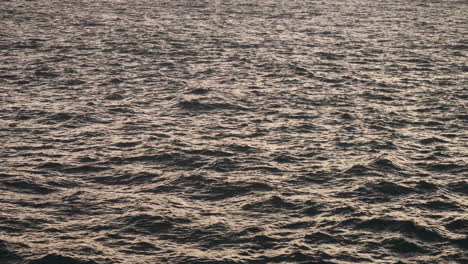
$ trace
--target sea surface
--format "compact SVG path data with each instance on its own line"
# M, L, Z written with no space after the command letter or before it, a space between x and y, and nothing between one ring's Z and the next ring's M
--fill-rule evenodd
M253 264L282 263L335 264L356 263L423 264L468 264L468 2L464 0L327 0L199 0L0 0L0 264Z

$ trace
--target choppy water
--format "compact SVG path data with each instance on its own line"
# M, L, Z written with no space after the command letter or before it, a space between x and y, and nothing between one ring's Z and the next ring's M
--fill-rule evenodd
M1 0L0 15L0 263L61 264L174 263L468 263L468 161L467 63L468 5L466 1L354 0L337 1L235 0L218 1L98 0L92 1L26 0Z

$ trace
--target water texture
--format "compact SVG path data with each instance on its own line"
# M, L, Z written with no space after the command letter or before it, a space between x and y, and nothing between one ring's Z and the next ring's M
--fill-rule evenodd
M0 264L113 264L192 263L209 264L318 263L468 263L468 128L467 1L379 0L310 1L263 0L171 1L153 0L4 0L0 1L0 253Z

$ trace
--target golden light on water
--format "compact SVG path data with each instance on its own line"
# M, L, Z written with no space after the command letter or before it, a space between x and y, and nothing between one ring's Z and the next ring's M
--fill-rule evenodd
M0 263L12 264L71 263L85 264L144 263L462 263L466 258L467 205L466 68L466 5L461 1L237 1L196 2L192 1L18 1L2 1L0 12L0 150Z

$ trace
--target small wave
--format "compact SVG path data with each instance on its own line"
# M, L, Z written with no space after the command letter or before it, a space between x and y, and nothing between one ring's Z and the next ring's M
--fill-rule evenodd
M345 55L335 53L327 52L316 52L315 55L316 55L322 59L327 60L340 60L346 57L345 56Z
M161 184L156 187L150 189L144 190L144 192L161 193L179 192L185 189L196 188L202 188L206 186L210 185L216 181L214 179L210 179L198 174L188 175L188 176L184 175L180 176L174 180L169 181Z
M439 163L435 164L422 164L422 166L426 167L428 170L436 172L449 172L460 173L468 171L468 166L463 164L453 163Z
M15 118L14 116L14 120L19 121L23 121L32 119L36 118L40 118L48 114L47 113L47 112L40 110L36 110L22 109L17 112Z
M52 115L48 117L48 120L50 120L58 122L62 122L70 120L71 119L75 117L71 114L67 113L60 112L62 113L57 113Z
M119 148L131 148L139 145L143 142L139 141L129 141L125 142L119 142L114 144L114 146L118 147Z
M453 232L462 233L468 234L468 219L455 219L444 225L449 230Z
M332 178L331 176L326 173L319 171L320 172L308 173L298 178L303 181L308 182L319 184L325 183L331 180Z
M17 175L10 174L4 173L0 173L0 180L2 178L6 178L17 177Z
M219 157L227 157L234 156L234 154L225 151L208 149L189 149L191 150L186 150L183 152L190 154L197 154L206 156Z
M395 196L409 194L415 192L415 190L409 187L391 182L387 181L378 181L380 182L372 183L368 183L361 187L360 187L354 191L357 192L364 197L366 197L371 194L381 193L382 194Z
M124 232L131 233L143 233L156 234L166 232L174 227L175 221L167 217L163 217L158 215L138 214L139 215L126 216L116 219L119 223L123 223L126 227L125 226Z
M239 169L240 165L239 162L238 162L233 159L227 158L224 158L220 159L216 159L215 161L211 162L202 168L209 170L213 170L219 172L224 172L233 171L237 169Z
M248 110L245 108L237 105L226 103L211 103L201 102L198 100L194 99L192 100L184 100L177 103L177 106L185 110L198 111L202 111L221 110Z
M128 247L128 251L127 252L131 254L147 254L159 250L160 248L151 243L145 242L136 242L138 243L133 243Z
M251 243L259 247L264 249L273 248L279 244L277 243L281 242L281 240L267 235L262 235L258 234L260 235L255 235L247 238L241 239L237 242L244 243Z
M461 120L468 121L468 114L464 114L466 115L457 115L456 118Z
M205 95L209 93L211 90L212 89L204 88L197 88L193 89L187 92L189 94L201 95Z
M468 236L465 236L465 238L457 239L452 240L452 242L462 248L467 249L468 249Z
M148 155L144 155L129 157L121 158L123 157L114 157L109 160L113 163L122 164L126 164L138 162L145 163L162 163L166 165L172 166L175 168L199 168L206 165L203 157L195 155L192 156L188 155L184 155L177 151L177 152L157 154Z
M346 206L344 207L339 207L333 210L333 213L336 214L350 214L356 212L356 208L355 210L354 208L350 206Z
M10 188L7 189L11 190L12 187L15 191L21 192L37 194L49 194L56 191L56 190L47 187L41 184L35 183L30 181L15 179L17 180L2 181L1 183L6 186Z
M428 250L419 245L415 243L411 242L404 238L390 238L392 239L387 239L382 242L383 246L388 248L393 251L397 253L403 254L410 253L425 253L429 252Z
M115 113L124 114L134 114L137 112L133 109L128 107L110 107L112 108L108 108L108 112L115 114Z
M282 172L282 170L274 166L267 164L269 165L261 166L252 166L240 169L243 171L264 171L272 173L277 173Z
M338 262L332 262L329 260L334 258L333 256L321 251L313 253L315 254L303 253L299 251L295 251L290 253L285 253L274 256L262 256L255 259L252 263L259 263L257 264L266 263L313 263L334 264Z
M60 163L54 162L47 162L37 166L37 168L47 170L62 170L65 166Z
M18 264L23 263L23 259L18 255L12 251L8 248L8 244L4 241L0 240L0 263L11 264Z
M234 182L230 183L219 183L213 186L211 186L204 192L200 195L193 196L207 200L217 200L230 198L241 195L245 195L254 191L269 191L273 189L268 185L263 183L251 182Z
M361 95L367 99L372 99L382 101L387 101L385 102L397 100L399 98L395 96L394 97L390 97L390 96L374 92L365 92Z
M213 224L205 225L198 227L191 227L187 229L182 229L182 232L186 235L182 236L173 236L172 238L179 243L183 242L184 243L190 242L191 243L196 243L205 248L211 248L222 245L230 244L234 244L238 242L239 235L235 233L226 225L220 222L218 222Z
M92 260L86 260L88 261L78 259L76 258L65 256L58 254L52 253L38 259L30 261L29 264L98 264L98 263Z
M278 154L280 155L275 155L273 159L272 160L279 163L293 163L298 161L299 159L300 158L291 155L285 154Z
M164 154L154 155L144 155L131 157L120 159L124 162L159 162L172 161L180 158L182 156L178 153L162 153Z
M60 124L72 128L80 127L86 124L99 123L108 123L105 121L99 120L93 117L89 114L80 114L65 112L57 112L59 113L54 113L50 115L47 115L44 119L44 115L40 117L43 117L39 121L39 123L49 125L55 125Z
M419 207L425 208L430 210L443 211L445 210L456 211L461 209L459 205L457 203L453 202L449 202L438 200L433 200L435 201L430 201L425 203L419 204Z
M430 145L440 143L447 143L447 141L436 137L429 137L431 138L426 138L419 141L421 144L426 145Z
M230 198L241 195L245 195L254 191L271 191L273 188L267 184L256 182L245 182L241 181L233 182L226 182L218 179L208 178L202 175L194 174L195 175L181 176L174 180L162 183L158 186L150 189L144 190L144 192L161 193L171 193L175 192L182 193L196 199L209 200L220 200Z
M362 229L367 229L376 231L381 232L386 231L395 232L399 232L405 235L426 241L441 241L446 240L439 233L430 229L426 227L421 226L412 221L408 220L399 220L388 218L373 218L366 220L362 221L356 225L357 228Z
M316 233L309 234L304 237L306 243L319 244L336 244L343 243L344 239L341 237L337 236L333 236L323 232L314 232Z
M373 173L369 173L369 169L370 170L367 166L360 164L357 164L353 165L349 168L344 171L343 173L345 174L349 174L358 176L369 175Z
M298 208L299 206L296 204L292 202L287 201L282 198L278 196L273 196L268 199L263 201L262 201L251 203L249 203L243 206L242 207L243 210L247 210L259 212L268 213L277 212L281 210L293 210Z
M306 221L298 221L300 222L295 222L282 225L281 228L286 229L302 229L310 227L316 224L314 223L316 222Z
M71 80L67 80L65 83L65 85L69 86L73 86L82 85L86 83L85 81L78 79L69 79Z
M324 206L314 201L309 200L311 201L306 201L304 204L305 208L302 211L302 213L308 216L314 216L318 214L322 213L322 207Z
M397 164L396 166L396 162L386 158L382 157L378 157L370 162L368 165L374 168L382 170L401 170L401 169Z
M39 69L34 72L34 75L38 77L49 78L56 78L60 76L60 74L52 71L48 69Z
M154 179L158 179L161 175L150 173L145 173L141 172L143 173L129 174L125 174L118 176L113 175L111 176L107 176L95 177L91 179L93 182L97 183L101 183L111 185L127 185L144 184L152 182Z
M365 175L369 176L373 175L375 176L380 174L377 173L386 173L390 172L397 173L401 173L402 169L401 166L397 165L397 162L394 161L381 155L375 158L373 158L365 162L352 165L350 168L347 169L342 173L357 176L365 176Z
M392 199L398 199L398 197L415 193L419 193L416 189L403 185L395 183L388 181L378 181L376 182L366 183L352 191L348 191L337 193L337 197L346 198L356 198L363 201L370 203L384 203L392 201Z
M243 153L253 153L258 151L257 149L248 145L236 144L233 143L231 144L224 145L222 146L232 151Z
M198 257L191 256L187 257L181 257L179 262L177 263L192 264L244 264L244 262L237 261L226 257L221 258L210 258Z
M454 192L455 192L463 194L468 195L468 182L466 181L458 181L460 182L451 183L447 185L448 189Z
M433 192L438 190L440 188L437 185L426 181L418 181L415 186L416 190L426 192Z
M118 93L113 93L111 94L110 94L104 97L105 100L117 101L124 100L125 98L122 94Z
M85 166L80 166L76 167L66 168L62 170L64 173L77 174L82 174L80 173L86 174L100 172L112 169L111 167L92 166L88 165L83 165Z
M228 97L221 95L215 96L217 95L206 96L209 90L201 90L197 89L191 91L196 93L190 96L185 96L177 99L175 106L181 109L191 111L201 111L228 110L246 111L250 109L242 105L249 102L244 98L237 98L237 96L231 95Z

